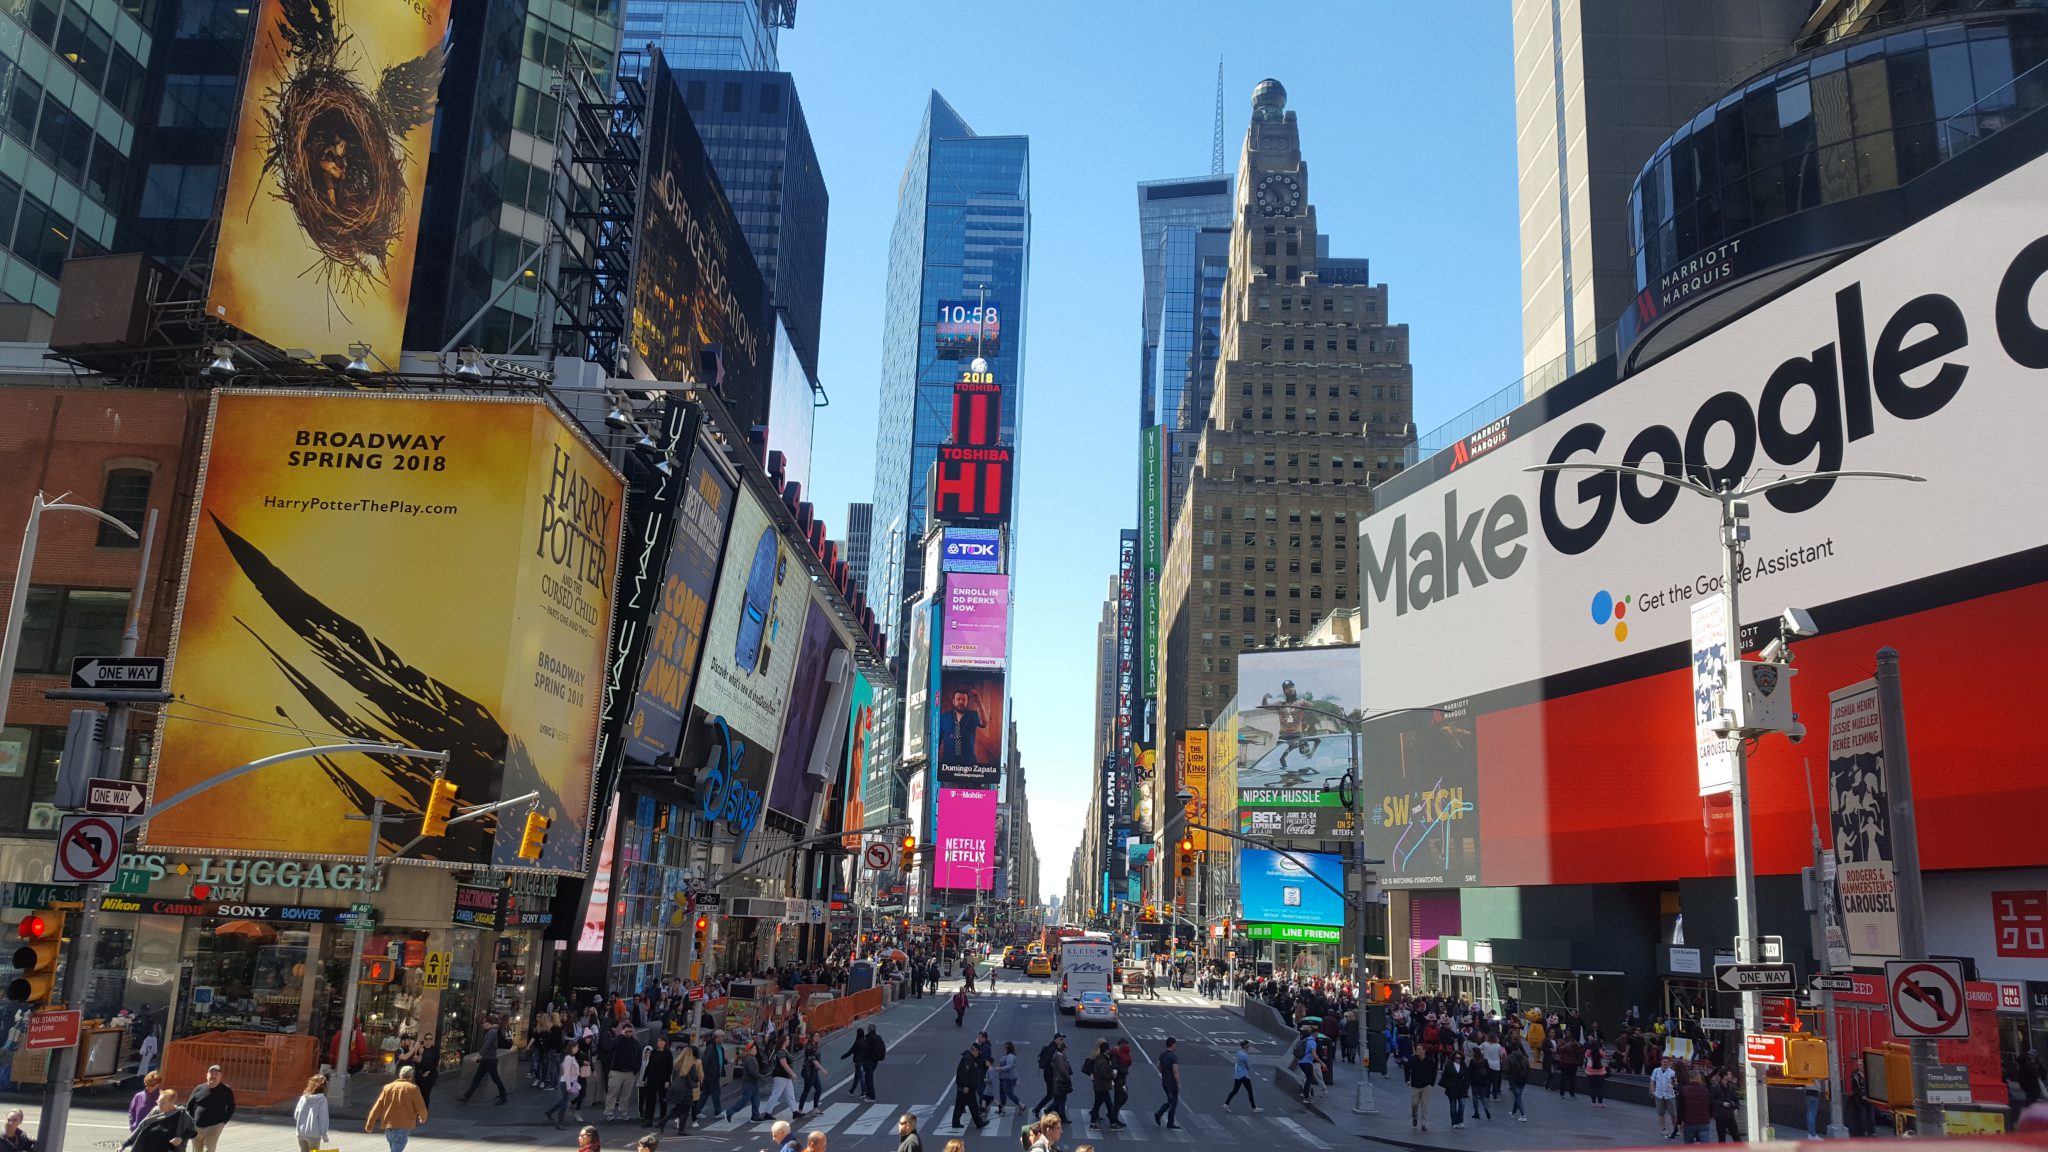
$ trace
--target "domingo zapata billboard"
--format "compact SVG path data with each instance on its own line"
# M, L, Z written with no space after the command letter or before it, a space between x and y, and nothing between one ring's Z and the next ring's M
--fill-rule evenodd
M170 660L177 695L159 726L150 787L160 799L263 756L324 743L375 742L446 752L459 808L538 791L540 812L553 820L541 861L516 859L524 808L459 825L415 848L409 858L456 864L580 871L588 834L602 676L616 589L624 481L551 406L536 400L267 391L214 394ZM279 764L231 781L150 820L143 840L150 847L275 856L361 856L365 826L352 820L382 798L388 815L413 816L425 807L435 764L398 755L341 754ZM417 822L387 825L387 851L414 838Z
M260 0L206 303L209 314L277 347L335 354L360 341L394 364L400 350L413 272L421 199L451 8L450 0L352 0L346 5L288 0Z

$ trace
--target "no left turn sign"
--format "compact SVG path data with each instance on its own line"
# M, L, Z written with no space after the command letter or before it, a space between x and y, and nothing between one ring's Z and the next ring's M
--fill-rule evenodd
M1892 1032L1902 1039L1968 1038L1970 1032L1961 962L1948 960L1887 961L1885 971Z
M61 824L52 878L59 883L94 883L109 879L115 871L120 857L120 845L124 829L122 820L101 815L68 815Z
M876 840L868 842L863 851L863 861L870 870L881 871L890 868L894 861L894 848L889 842Z

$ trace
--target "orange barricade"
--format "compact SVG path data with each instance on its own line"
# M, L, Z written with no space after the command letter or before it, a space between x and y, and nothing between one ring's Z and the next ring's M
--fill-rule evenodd
M207 1069L217 1063L223 1070L223 1079L234 1091L238 1103L260 1108L298 1097L318 1064L318 1045L311 1036L227 1031L172 1042L165 1047L162 1068L165 1085L185 1094L204 1082Z
M880 1010L883 1005L883 991L877 987L818 1004L806 1013L806 1024L810 1031L822 1034L835 1030Z

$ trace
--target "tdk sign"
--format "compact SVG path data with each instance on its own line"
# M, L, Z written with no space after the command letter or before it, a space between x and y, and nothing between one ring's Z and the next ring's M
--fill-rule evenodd
M995 574L1000 572L1000 530L957 527L946 527L943 532L941 569L947 572Z

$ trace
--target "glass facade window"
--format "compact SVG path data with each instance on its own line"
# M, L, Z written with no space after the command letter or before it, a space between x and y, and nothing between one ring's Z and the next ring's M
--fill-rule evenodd
M1698 115L1668 140L1643 168L1632 189L1629 220L1637 290L1669 289L1671 280L1691 276L1695 258L1751 228L1810 209L1894 188L1915 179L1982 138L2048 102L2048 13L2022 6L2012 10L1877 34L1814 54L1749 82Z
M627 0L625 15L625 44L632 49L650 43L657 44L670 67L772 72L778 70L777 47L778 27L765 11L778 6L758 0Z
M952 389L962 365L936 354L936 315L939 301L986 300L1003 311L1002 349L989 366L1004 395L1000 438L1015 445L1023 375L1030 220L1028 139L977 136L941 96L933 95L900 188L885 293L885 325L875 481L875 516L889 531L871 549L868 585L873 602L907 614L909 598L921 588L921 565L905 561L925 530L928 473L950 431ZM906 630L903 616L885 622L893 649Z
M639 990L657 986L666 969L680 963L683 932L689 929L675 895L688 888L682 873L688 862L688 809L644 796L622 796L609 924L611 950L608 963L610 987L617 990Z

